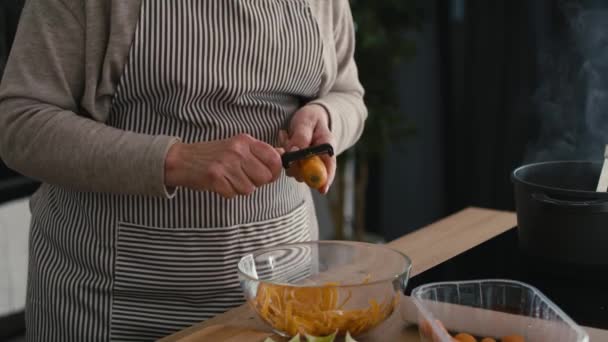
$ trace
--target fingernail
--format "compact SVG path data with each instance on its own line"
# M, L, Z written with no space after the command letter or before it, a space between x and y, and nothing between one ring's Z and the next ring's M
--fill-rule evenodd
M293 146L290 150L290 152L294 152L299 150L299 147L295 146Z

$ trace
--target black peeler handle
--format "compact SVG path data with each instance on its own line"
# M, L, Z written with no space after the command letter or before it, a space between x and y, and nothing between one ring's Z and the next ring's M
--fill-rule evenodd
M333 156L334 152L333 147L329 144L323 144L321 145L315 146L300 150L292 152L287 152L282 155L282 164L285 169L289 168L290 164L296 161L304 159L314 155L328 154L329 156Z

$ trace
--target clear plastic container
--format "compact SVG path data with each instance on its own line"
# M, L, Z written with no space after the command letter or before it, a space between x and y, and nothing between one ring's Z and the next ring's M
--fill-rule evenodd
M499 342L503 337L517 335L523 337L526 342L588 342L589 338L586 332L535 287L516 281L495 279L473 281L432 283L415 288L412 293L412 298L418 310L418 322L422 342L450 342L454 341L448 334L467 333L481 340L481 338L490 337Z

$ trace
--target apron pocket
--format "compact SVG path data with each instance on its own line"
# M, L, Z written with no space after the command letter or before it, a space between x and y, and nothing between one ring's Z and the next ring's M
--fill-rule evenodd
M155 339L219 314L244 302L237 275L237 263L242 256L261 248L287 243L306 241L310 239L307 204L304 202L287 215L266 221L222 228L168 228L150 227L120 222L116 234L116 257L114 267L114 281L112 295L112 340L131 340L135 337L146 339Z

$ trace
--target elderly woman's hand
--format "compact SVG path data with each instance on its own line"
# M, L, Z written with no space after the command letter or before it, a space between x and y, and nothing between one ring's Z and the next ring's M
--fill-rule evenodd
M256 188L274 181L280 176L282 170L281 157L282 149L277 149L246 134L241 134L230 139L190 144L176 143L169 150L165 163L165 184L169 187L176 187L180 186L198 190L205 190L215 192L227 198L231 198L237 195L250 195Z
M279 140L286 151L292 151L322 144L328 143L335 147L335 139L329 128L329 116L325 108L319 105L313 104L300 108L293 116L290 123L288 132L282 131L280 133ZM326 194L334 179L336 168L336 157L323 154L321 157L328 171L328 181L320 190L321 193ZM287 174L295 178L299 181L303 181L299 174L297 163L294 163L292 167L288 170Z

